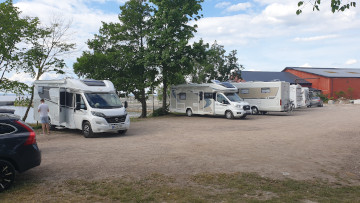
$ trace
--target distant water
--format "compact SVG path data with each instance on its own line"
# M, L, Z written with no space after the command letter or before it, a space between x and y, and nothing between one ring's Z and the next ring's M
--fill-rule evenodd
M18 97L19 99L19 97L13 94L7 94L3 95L5 94L0 94L0 101L15 101ZM27 98L30 98L30 96L28 95L24 96L20 96L20 98L25 98L23 99Z

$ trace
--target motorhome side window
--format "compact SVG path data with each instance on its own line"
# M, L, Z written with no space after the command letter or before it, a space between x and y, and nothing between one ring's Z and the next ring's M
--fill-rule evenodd
M76 94L76 108L78 109L82 109L86 110L87 109L83 98L80 94Z
M213 98L213 94L211 93L204 93L204 99L212 99Z
M74 107L73 100L73 93L65 92L60 92L60 102L61 106L72 107Z
M249 94L249 89L241 89L240 93L243 94Z
M270 88L261 88L261 93L270 93Z
M224 96L220 94L217 94L217 101L221 103L223 103L224 100L226 103L226 100Z
M179 93L179 99L182 100L186 100L186 93Z

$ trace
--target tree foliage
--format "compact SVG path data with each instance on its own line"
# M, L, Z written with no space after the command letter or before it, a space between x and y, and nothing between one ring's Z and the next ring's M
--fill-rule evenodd
M17 94L22 94L29 89L26 84L16 81L12 81L5 77L5 74L13 71L20 71L19 67L20 57L24 50L24 45L34 34L35 29L39 22L37 18L24 17L20 17L21 12L14 6L12 0L8 0L0 4L0 91L6 92L10 91Z
M95 35L95 39L88 41L88 45L92 52L84 52L74 65L74 70L78 75L95 79L102 79L106 78L112 81L117 89L128 93L133 93L135 97L142 105L142 113L140 117L147 117L146 94L146 88L152 86L156 85L155 78L158 70L153 66L149 65L148 60L149 53L147 44L151 25L149 21L152 9L146 2L132 0L125 3L125 5L120 7L121 12L119 15L119 23L103 23L98 35Z
M150 0L156 8L154 11L154 16L150 19L153 27L149 40L149 46L151 53L149 56L151 66L156 66L160 69L161 75L159 78L162 83L163 93L163 109L166 109L167 93L167 89L170 84L177 84L185 81L184 75L190 74L192 71L191 63L192 63L191 56L192 52L189 44L189 40L194 37L194 33L196 30L197 26L188 24L192 20L197 20L201 18L199 11L202 9L201 4L204 0Z
M39 80L44 73L53 72L60 74L64 74L63 70L66 66L64 60L64 56L71 54L75 48L75 44L68 42L67 33L70 27L71 22L66 23L60 18L54 17L51 22L49 26L42 27L38 26L29 40L29 48L22 55L21 65L24 72L29 73L35 80ZM23 120L26 120L34 95L33 91L34 87L32 86L30 91L31 95L30 103L24 116Z
M207 83L213 80L226 81L237 78L241 78L241 71L244 67L238 63L237 52L236 50L232 50L228 55L225 55L226 51L223 45L220 45L215 41L213 45L209 48L209 44L204 44L202 40L199 42L194 44L193 46L196 53L194 59L194 68L193 72L190 76L191 81L195 83Z
M346 1L346 2L342 0L331 0L330 5L332 12L334 13L337 11L344 11L351 8L352 7L356 7L356 2L354 1ZM299 9L296 12L297 16L298 15L302 13L302 9L309 3L312 5L313 9L313 11L318 10L316 11L320 11L319 6L321 4L321 0L308 0L307 2L303 1L299 1L298 4Z

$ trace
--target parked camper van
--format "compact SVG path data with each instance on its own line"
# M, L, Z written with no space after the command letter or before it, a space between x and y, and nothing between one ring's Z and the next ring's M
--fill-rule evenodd
M258 114L260 113L265 114L268 112L287 112L291 110L290 99L289 94L290 88L290 84L287 82L279 81L274 82L250 82L230 83L238 89L238 95L243 99L251 105L252 114Z
M301 105L303 107L309 107L311 106L310 101L309 88L307 87L301 87L302 100Z
M192 116L193 114L206 115L224 115L227 119L236 118L244 118L251 113L249 104L245 102L236 94L237 90L234 86L229 83L225 82L213 81L213 83L201 84L186 84L174 86L171 88L170 99L170 106L169 110L172 112L185 113L189 116Z
M297 85L290 85L290 99L293 103L295 108L299 108L302 107L302 101L303 99L301 85L295 84Z
M35 109L40 103L40 99L44 99L49 108L50 127L60 126L72 129L81 129L85 137L92 137L94 133L109 132L117 132L123 134L129 129L130 123L130 118L126 111L127 105L127 101L123 105L116 93L112 82L107 80L89 80L67 79L61 80L38 80L34 82L35 86L34 93L34 105ZM39 113L34 110L34 119L39 121Z

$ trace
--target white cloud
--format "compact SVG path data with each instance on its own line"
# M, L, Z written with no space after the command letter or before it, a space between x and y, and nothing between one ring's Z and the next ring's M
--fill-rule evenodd
M312 67L309 63L306 63L300 66L301 67L310 67L308 68Z
M248 9L249 8L252 6L251 3L247 2L245 3L239 3L235 5L233 5L227 8L226 10L230 12L234 12Z
M347 60L345 64L348 65L352 65L357 63L358 61L355 59L351 59Z
M232 4L229 2L219 2L221 3L217 3L215 6L215 8L224 8Z
M28 84L30 84L35 80L30 76L31 75L23 72L20 73L16 73L12 75L9 79L9 80L21 82Z
M306 37L300 38L302 37L297 37L293 40L295 41L299 41L303 42L312 41L323 40L327 39L334 38L338 37L338 35L324 35L322 36L316 36L310 37Z

